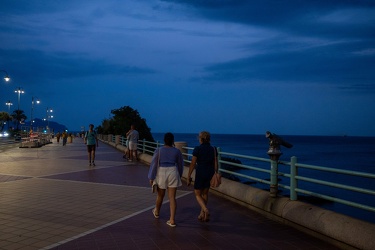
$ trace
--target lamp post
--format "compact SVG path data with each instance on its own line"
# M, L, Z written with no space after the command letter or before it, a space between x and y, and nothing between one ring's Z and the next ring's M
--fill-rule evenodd
M52 108L48 108L47 106L46 113L46 118L47 124L46 129L48 134L49 132L49 118L53 118L53 115L48 115L48 113L52 113L53 112Z
M15 93L18 93L18 111L20 108L20 95L25 93L23 89L19 87L17 87L19 88L15 90Z
M19 88L15 90L15 93L18 93L18 109L17 113L18 111L18 115L20 118L20 98L21 92L23 95L24 91L24 90L19 87L17 87ZM19 122L17 122L17 129L18 131L18 126Z
M0 72L4 72L5 74L4 80L7 82L10 81L10 78L8 74L5 70L0 70Z
M34 103L39 104L40 102L40 101L37 97L35 101L34 100L34 95L32 98L32 106L31 110L30 125L30 131L34 130L32 128L33 121L33 117Z
M14 104L9 100L4 104L8 106L8 114L9 114L7 122L8 124L8 131L9 129L9 125L10 117L9 119L10 115L10 106Z
M10 106L11 106L14 104L10 102L12 101L9 100L4 104L8 106L8 113L10 113Z

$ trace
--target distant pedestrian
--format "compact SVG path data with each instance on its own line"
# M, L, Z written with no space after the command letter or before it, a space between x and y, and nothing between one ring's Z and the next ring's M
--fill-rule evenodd
M202 131L199 135L200 146L195 147L193 151L193 155L189 169L188 176L188 185L190 185L192 181L191 176L195 168L194 194L195 192L196 199L201 209L198 220L203 221L209 221L210 217L209 211L207 207L208 200L208 196L210 185L210 181L214 174L214 173L218 171L217 157L217 152L215 147L211 146L210 141L210 133L206 131Z
M137 151L137 145L139 138L139 134L137 130L135 129L135 125L131 125L131 129L126 133L127 138L129 138L129 161L132 161L134 158L135 156L135 160L138 160Z
M59 131L56 135L57 141L58 145L60 140L61 135Z
M67 139L68 135L66 131L64 131L61 136L62 137L63 145L64 147L66 145L67 141Z
M87 146L88 156L89 162L89 166L95 166L95 155L96 147L98 147L98 140L96 132L94 130L94 126L95 125L91 124L89 126L89 131L87 131L84 138L84 142Z
M130 157L129 154L130 154L129 145L130 136L127 136L126 139L126 149L125 147L123 158L127 160L131 159L128 157Z
M73 143L73 134L71 133L69 133L68 139L68 143Z
M174 147L174 135L171 133L166 133L164 136L164 146L156 149L151 162L149 171L148 176L151 187L155 184L157 185L157 193L156 206L152 211L155 218L159 218L160 211L163 201L165 194L167 188L170 206L170 217L166 224L172 227L176 227L175 218L176 210L177 206L176 195L177 187L180 187L182 185L181 178L183 171L183 161L182 154L179 150Z

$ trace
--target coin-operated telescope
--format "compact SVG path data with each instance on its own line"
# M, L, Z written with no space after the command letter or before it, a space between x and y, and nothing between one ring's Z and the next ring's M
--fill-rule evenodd
M289 148L293 147L293 145L287 142L280 137L268 131L266 131L266 138L270 139L269 140L269 149L267 153L270 157L272 161L273 160L278 161L280 156L282 155L282 153L280 149L280 146L285 146L283 147Z
M271 161L270 192L270 196L272 197L276 197L278 192L278 161L282 153L279 146L283 146L289 148L293 147L293 145L285 141L280 137L268 131L267 130L266 135L266 138L270 139L269 140L269 149L267 153L270 157Z

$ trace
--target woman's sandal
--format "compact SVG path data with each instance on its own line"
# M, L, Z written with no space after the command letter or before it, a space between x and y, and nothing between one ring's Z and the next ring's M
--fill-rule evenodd
M207 208L204 212L204 220L205 222L209 222L210 218L210 214Z
M176 224L172 224L171 221L167 221L166 224L171 227L176 227Z
M155 218L159 218L159 214L156 214L156 209L155 207L152 211L153 214Z
M203 221L205 216L205 213L202 211L201 211L198 217L199 222L200 221Z

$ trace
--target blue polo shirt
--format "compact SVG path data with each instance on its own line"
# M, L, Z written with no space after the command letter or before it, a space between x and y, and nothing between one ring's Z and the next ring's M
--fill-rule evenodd
M96 145L96 132L94 131L87 131L85 136L86 140L86 144L89 145Z

